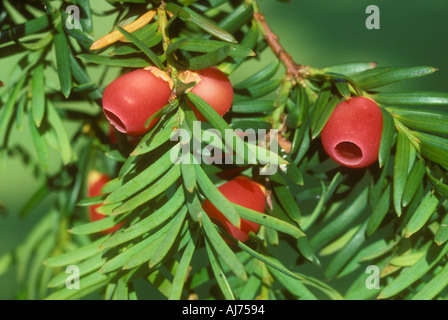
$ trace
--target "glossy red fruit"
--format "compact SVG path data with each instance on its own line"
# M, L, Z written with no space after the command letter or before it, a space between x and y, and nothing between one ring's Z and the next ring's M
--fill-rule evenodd
M218 187L218 190L231 202L259 212L264 214L266 201L264 188L263 186L244 176L239 176L234 179L229 181ZM228 221L228 220L209 200L205 200L203 204L203 209L211 219L218 222L225 228L227 232L240 241L244 242L248 240L248 235L250 231L255 233L258 232L260 225L254 222L241 218L240 228L238 228Z
M322 131L321 136L322 145L329 156L338 163L347 167L356 168L361 168L369 166L377 160L381 140L383 125L383 119L381 109L373 100L363 97L354 97L337 105Z
M104 91L102 100L104 113L112 125L119 131L131 135L139 135L143 134L153 127L157 123L158 118L153 119L146 128L144 123L155 113L166 105L167 105L172 91L173 82L168 74L155 67L150 66L146 68L132 71L119 77L110 83Z
M182 74L181 78L185 83L196 82L196 85L188 91L199 96L211 106L219 115L223 116L230 108L232 104L234 92L231 82L227 76L221 71L215 67L211 67L197 71L187 71ZM190 105L196 116L199 121L206 121L203 115L190 103Z
M88 181L88 197L93 197L101 195L101 191L105 184L111 180L107 175L94 171L89 174ZM89 206L89 215L92 222L100 220L107 216L97 212L97 210L102 204L98 204ZM113 227L102 231L102 233L107 234L113 233L119 229L123 223L121 223Z

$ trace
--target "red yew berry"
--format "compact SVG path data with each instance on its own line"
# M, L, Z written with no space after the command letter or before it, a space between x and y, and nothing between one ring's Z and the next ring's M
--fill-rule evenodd
M326 124L321 133L321 139L324 149L331 158L343 166L354 168L362 168L370 165L377 160L381 140L383 125L383 121L381 109L373 100L363 97L354 97L337 105Z
M196 85L192 88L189 91L199 96L205 101L222 117L231 107L233 100L233 87L228 77L216 67L212 67L196 71L190 71L190 70L183 72L180 77L183 82L187 83L192 82L196 82ZM202 114L190 103L191 106L198 120L202 121L206 121Z
M155 67L150 66L146 68L132 71L119 77L110 83L105 89L102 100L105 115L112 125L119 131L131 135L140 135L146 132L154 126L157 122L158 118L153 119L146 128L145 123L149 118L166 105L167 105L173 88L173 82L168 74Z
M107 175L94 171L89 174L88 181L88 197L93 197L101 195L101 191L105 184L111 180ZM98 204L89 206L89 215L92 222L100 220L107 216L97 212L97 210L102 204ZM121 223L113 227L102 231L102 233L107 234L113 233L119 229L123 223Z
M259 212L264 214L265 208L266 200L264 187L258 183L244 176L239 176L223 184L218 189L229 201L236 204ZM240 228L238 228L231 223L209 200L205 200L203 204L203 209L211 219L221 224L226 230L231 235L238 240L244 242L248 240L248 235L250 231L255 233L258 232L260 225L254 222L241 218Z

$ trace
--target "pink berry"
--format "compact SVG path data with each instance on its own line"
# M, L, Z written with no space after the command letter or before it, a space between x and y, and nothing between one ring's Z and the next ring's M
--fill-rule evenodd
M143 134L153 127L157 123L158 118L153 119L146 128L144 123L153 115L167 104L171 95L173 84L172 79L164 72L157 68L151 66L146 68L132 71L119 77L110 83L106 88L103 95L103 110L107 118L110 122L118 131L131 135L139 135Z
M109 182L110 178L106 174L100 173L96 171L92 171L89 175L88 180L88 197L93 197L101 195L101 191L105 184ZM89 206L89 217L92 222L104 219L107 216L96 211L100 206L101 208L101 204L97 204ZM115 232L121 227L123 223L120 223L106 230L100 232L104 234L109 234Z
M321 139L324 149L331 158L343 166L354 168L361 168L369 166L377 160L381 140L383 125L383 119L381 109L373 100L363 97L355 97L338 104L331 115L321 133Z
M218 190L231 202L264 214L265 209L266 199L264 188L263 186L244 176L239 176L234 179L229 181L218 187ZM203 204L203 209L211 219L220 223L226 230L230 234L239 241L244 242L248 240L248 235L250 231L255 233L258 232L260 225L254 222L241 218L240 223L240 228L238 228L231 223L209 200L205 200Z
M233 100L233 87L228 77L221 71L215 67L211 67L197 71L186 71L180 76L184 83L196 82L196 85L189 90L200 97L205 101L222 117L231 107ZM190 103L191 107L199 121L206 121L203 115Z

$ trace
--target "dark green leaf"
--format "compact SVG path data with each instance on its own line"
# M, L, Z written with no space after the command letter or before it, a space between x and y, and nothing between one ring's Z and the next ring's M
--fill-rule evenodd
M279 88L281 85L281 79L270 79L263 82L255 84L249 87L235 91L236 93L234 99L236 103L247 101L252 101L260 98L265 96Z
M87 33L75 28L70 29L68 28L63 29L66 31L68 35L75 39L84 49L89 51L91 46L94 42L94 40L91 35L87 34ZM63 14L64 18L67 15Z
M216 280L226 300L235 300L235 298L229 283L221 266L216 253L213 248L208 239L205 239L205 245L208 257Z
M140 58L117 58L92 54L80 54L79 57L87 62L104 65L120 67L135 68L143 68L148 66L151 64L147 60Z
M105 199L104 204L109 204L119 202L124 200L130 197L138 192L150 184L158 178L163 174L173 165L170 159L170 151L168 151L153 163L148 165L148 167L140 172L140 173L128 181L118 189L114 191Z
M421 152L426 158L443 166L448 167L448 139L433 135L423 133L419 132L415 132L416 137L420 140L420 144Z
M44 31L51 26L51 19L49 15L43 15L33 19L23 24L14 27L10 29L2 30L0 32L0 41L2 44L5 39L12 40L16 38L20 38L28 36L39 32Z
M243 25L251 19L253 15L253 7L251 4L243 3L233 10L219 22L219 26L229 32L232 33L236 32L241 29Z
M80 225L78 225L69 230L68 231L74 234L82 235L85 234L92 234L106 230L115 226L124 220L128 216L125 214L117 217L113 216L105 217L105 218Z
M413 106L432 105L448 105L448 93L442 92L386 92L382 93L378 93L373 96L376 101L382 104L393 105L409 105Z
M118 26L117 27L118 29L125 37L127 39L137 46L138 48L142 50L143 53L153 62L155 66L164 71L165 67L159 59L157 55L141 40L137 37L131 33L128 32L124 29Z
M159 130L155 131L151 131L144 136L131 154L132 156L136 156L147 153L155 149L170 140L178 120L176 116L172 116L169 120L165 122L163 127Z
M430 300L434 298L448 286L448 264L445 265L429 282L425 283L423 287L419 289L419 290L412 298L412 300Z
M368 219L368 223L366 229L366 235L371 236L378 228L388 212L389 212L390 204L391 190L391 186L389 183L378 201L375 206L371 215Z
M323 228L314 235L310 242L313 249L317 250L330 241L341 235L353 222L357 218L366 211L368 199L368 193L369 189L367 184L370 177L367 173L363 178L359 181L357 185L353 187L353 190L344 201L344 205L335 214L335 218L325 224Z
M50 194L50 190L46 183L37 189L37 190L27 201L20 212L19 216L22 218L26 216L39 204Z
M394 168L393 185L393 202L395 211L399 217L402 213L402 199L405 186L407 181L409 164L411 149L411 145L408 139L405 134L399 130L397 138L397 146L396 151Z
M433 195L431 191L428 191L424 197L414 213L413 213L411 218L404 230L406 239L408 238L422 228L430 218L435 211L440 201Z
M217 26L214 22L203 16L195 12L187 7L181 7L173 3L166 3L165 6L167 10L176 15L177 14L182 20L189 21L197 25L198 27L212 35L222 40L233 43L237 43L236 39L232 35L226 31Z
M207 215L203 215L201 219L202 224L208 240L217 253L222 259L229 267L236 276L244 280L247 280L247 275L244 266L235 254L226 243L222 237L218 232L215 226Z
M329 297L334 300L342 300L342 296L335 290L326 284L312 277L306 276L300 273L290 272L289 276L294 279L301 280L302 283L315 288L325 294ZM278 260L272 257L266 257L268 262L275 263L275 266L266 262L270 267L275 267L282 264ZM283 272L282 270L276 269L279 271Z
M33 119L37 127L40 127L45 113L45 91L44 84L45 86L44 79L44 64L42 63L36 66L32 74L31 86L32 102L32 111Z
M153 212L147 217L142 220L115 234L104 242L103 247L106 248L110 248L134 239L159 226L172 217L173 214L180 210L185 200L185 196L182 187L179 187L167 202L166 202L159 208Z
M320 91L314 104L312 107L310 117L310 126L311 128L315 128L317 123L319 119L322 115L325 108L327 106L330 99L332 95L329 83L325 83Z
M297 248L303 256L304 258L313 263L319 266L321 265L319 260L312 248L307 237L301 237L297 239Z
M296 130L297 137L294 138L299 140L303 138L304 131L305 131L307 126L306 123L308 119L309 107L309 99L306 91L303 86L300 86L298 90L298 97L296 102L288 100L287 103L287 107L288 113L286 121L286 125L290 128L295 129L301 127L297 132ZM295 141L295 145L292 152L293 154L297 148L297 141Z
M126 270L129 270L140 266L150 260L159 247L163 242L165 238L170 232L176 221L174 217L166 223L163 227L156 231L154 231L145 239L132 246L107 262L102 269L104 273L119 268ZM182 207L181 212L186 212L186 208Z
M88 83L93 83L83 66L80 65L74 56L70 51L70 63L73 77L79 85L82 85ZM96 88L89 92L88 95L89 97L94 100L100 100L102 96L101 92Z
M375 68L376 64L375 62L356 62L352 63L347 63L335 65L327 67L322 70L325 73L331 72L332 73L337 73L349 75L352 74L357 73L371 69Z
M64 125L57 111L53 105L49 100L47 103L48 120L57 135L57 138L59 142L59 146L62 158L63 164L68 164L72 159L72 149L71 144L69 139Z
M405 125L413 129L418 130L429 132L439 133L444 134L448 134L448 113L440 110L431 110L419 108L404 108L392 107L387 109L393 116Z
M359 276L352 282L346 293L344 297L347 300L363 300L374 299L379 293L382 288L382 284L380 283L380 289L373 288L366 286L366 282L369 276L369 273L360 272ZM384 259L377 262L376 264L379 270L383 270L387 265L390 258L388 257ZM370 270L370 275L372 272Z
M435 72L437 69L432 67L424 66L419 67L411 67L407 68L393 67L385 67L377 68L361 72L356 74L352 74L351 77L359 86L365 89L371 89L384 86L390 84L401 81L408 80L429 75Z
M82 247L77 248L65 253L55 256L49 258L43 263L47 266L53 268L67 266L94 256L94 255L102 252L102 248L98 247L110 236L105 236L86 245Z
M279 59L278 61L277 59L275 63L270 63L264 68L255 73L244 80L234 85L234 89L241 89L253 86L254 85L264 82L272 78L277 72L281 63L280 63ZM258 101L254 101L252 102L256 102Z
M365 242L366 238L365 234L367 223L365 222L358 228L356 232L346 245L341 249L331 261L325 271L326 278L331 279L338 275L340 271L349 260L353 257L363 244Z
M32 138L38 157L39 161L41 165L44 170L48 170L49 166L49 158L48 149L45 141L41 133L37 127L36 128L35 118L34 120L31 112L29 115L29 126Z
M99 269L106 261L102 258L102 254L98 254L78 264L79 272L80 277L84 276L94 271ZM67 278L70 275L65 272L60 273L51 279L47 286L50 288L55 288L66 284Z
M209 53L192 58L185 62L189 70L199 70L214 66L224 60L230 54L231 50L231 46L223 46Z
M344 99L348 100L350 98L351 94L349 84L348 85L347 81L340 81L336 80L335 82L335 86L338 91Z
M292 160L286 152L282 149L279 153L279 154L282 158L288 162L288 165L284 166L281 167L281 173L283 176L283 172L294 184L298 185L302 185L304 184L303 175L302 173L297 166L294 165Z
M283 208L292 220L298 223L300 222L301 214L300 210L293 196L289 187L287 186L278 186L274 188L274 192L277 197L279 202Z
M214 128L218 130L222 137L226 137L226 130L231 130L232 134L232 137L238 141L242 141L242 139L234 133L232 129L224 119L207 103L203 99L191 92L190 91L187 95L190 100L198 110L208 121ZM250 145L245 142L243 151L244 153L244 160L250 163L249 159L253 159L254 153L249 150Z
M75 290L67 288L60 289L59 291L54 292L44 299L46 300L67 300L72 299L74 300L79 299L107 285L107 284L112 276L108 275L101 274L101 273L94 272L82 278L83 288L79 290Z
M127 200L121 205L112 210L114 214L120 214L134 209L157 196L166 190L174 184L179 178L181 174L179 165L172 165L172 167L167 171L163 177L156 181L150 186L141 192Z
M77 0L77 4L81 7L83 13L80 20L82 27L83 30L88 33L91 33L93 29L92 16L90 4L90 0Z
M386 285L386 287L382 290L380 296L377 298L383 299L387 299L394 296L399 293L406 289L411 285L422 278L429 270L431 270L438 261L445 256L448 250L448 245L438 246L433 243L430 247L425 253L415 264L410 267L406 269L392 281Z
M10 95L8 99L6 104L0 109L0 128L3 128L0 132L0 147L6 144L7 128L11 120L14 113L14 107L17 100L20 92L22 88L27 77L23 76L14 86L13 90Z
M249 209L239 205L236 205L238 212L243 219L249 220L273 229L290 235L297 238L301 237L305 235L301 230L293 225L272 216Z
M170 54L173 50L180 49L195 52L210 53L214 52L219 49L225 47L229 47L228 56L235 57L243 57L254 56L255 54L252 50L244 46L237 44L231 44L224 42L215 40L203 39L174 38L169 46L167 50L167 54Z
M314 209L311 214L303 217L302 219L301 226L305 231L312 226L315 221L316 221L323 211L328 200L329 201L336 190L340 184L343 180L343 175L338 171L332 179L327 189L322 182L322 194L319 199L319 201Z
M196 248L196 239L191 238L185 249L179 262L179 265L175 274L172 282L172 286L169 297L170 300L179 300L181 297L183 287L186 280L192 258Z
M381 108L381 110L383 117L383 129L381 139L380 147L378 156L379 166L382 168L387 162L390 156L394 141L394 138L396 131L393 118L389 112Z
M231 202L220 192L207 175L199 164L193 164L196 172L197 181L204 195L232 224L239 228L240 226L240 217L232 202Z
M104 200L106 197L106 195L99 195L97 196L89 197L81 200L76 204L79 206L89 206L93 205L102 204Z
M192 193L187 193L186 197L188 210L189 213L191 218L195 221L199 221L204 212L197 193L196 191Z
M149 262L149 267L152 268L160 263L166 256L178 237L179 237L181 232L182 226L188 227L188 223L189 222L185 223L185 217L188 210L184 205L183 210L180 210L177 214L173 219L174 221L172 226L171 226L170 230L165 237L152 256Z
M425 166L422 160L420 160L415 162L413 167L410 173L403 193L403 197L402 202L404 207L408 205L412 200L417 190L419 185L422 184L424 175L425 175Z
M144 45L146 45L149 49L155 46L162 41L162 36L160 32L157 32L158 28L158 23L153 23L148 25L147 25L138 30L134 31L132 34L142 41ZM110 55L125 55L137 53L139 52L139 48L134 45L130 44L123 44L116 47L111 51Z
M443 180L443 178L436 179L438 178L434 177L429 168L427 166L426 170L426 174L428 177L430 182L433 186L436 191L440 194L446 197L448 197L448 185L442 182Z
M253 22L250 29L245 35L243 39L240 44L250 49L254 48L258 40L259 36L259 31L257 25L257 23ZM235 60L230 62L226 61L217 66L218 68L226 74L230 74L234 72L241 64L247 60L247 58L240 57L232 59Z
M182 176L185 188L189 193L192 193L196 187L196 174L195 169L193 164L193 160L190 153L190 162L189 164L181 163L181 168Z
M315 139L320 133L324 127L333 112L333 111L338 104L343 100L337 96L333 96L328 102L325 107L321 112L321 116L317 119L315 123L311 123L312 140L313 139Z
M434 239L434 240L439 246L446 242L448 239L448 214L445 214L445 215L440 224L439 228L436 233Z
M54 37L54 40L56 55L57 68L61 90L67 99L70 94L72 86L72 79L70 61L70 48L64 31L61 22L56 26L57 32Z

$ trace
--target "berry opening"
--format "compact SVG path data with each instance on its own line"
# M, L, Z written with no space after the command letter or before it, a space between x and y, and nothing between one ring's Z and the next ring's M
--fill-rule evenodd
M351 165L355 165L361 162L363 158L363 153L361 149L354 143L348 141L344 141L337 144L334 149L336 155L340 161L345 163L346 164Z
M105 109L104 108L104 112L106 116L110 122L118 131L122 132L126 132L126 127L124 123L120 120L118 116L117 116L113 113Z

